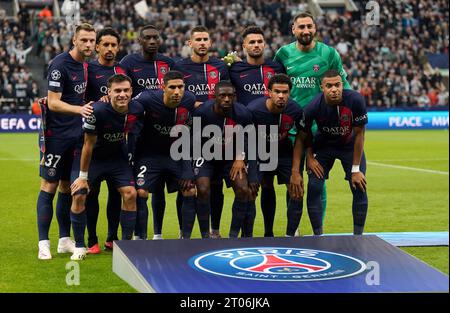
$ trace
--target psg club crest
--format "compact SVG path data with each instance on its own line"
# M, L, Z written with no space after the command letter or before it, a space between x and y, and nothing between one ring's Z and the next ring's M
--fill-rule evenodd
M315 64L317 65L313 65L313 70L316 72L318 72L320 69L319 65Z
M284 247L254 247L252 248L242 248L221 250L203 253L192 257L189 261L189 265L196 270L210 274L240 279L264 281L290 281L294 282L309 281L317 281L339 279L357 275L365 271L366 267L365 263L353 257L337 253L317 250L304 249Z
M138 178L136 182L136 185L139 186L143 186L145 184L145 180L142 178Z
M48 176L50 177L54 177L56 174L56 170L55 168L52 168L48 169Z
M215 71L211 71L209 74L210 78L213 79L217 78L217 72Z

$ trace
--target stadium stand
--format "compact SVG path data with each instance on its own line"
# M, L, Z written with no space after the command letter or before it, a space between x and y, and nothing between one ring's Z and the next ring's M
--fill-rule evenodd
M352 0L354 11L333 7L323 8L323 14L317 17L318 39L336 48L340 53L352 87L363 94L370 110L400 109L407 110L412 108L433 109L439 107L448 107L448 0L433 1L415 0L400 1L386 0L380 6L380 25L368 26L365 22L367 11L365 6L368 1ZM217 0L201 2L189 0L177 0L167 1L147 0L147 12L132 9L139 0L99 1L80 0L80 20L92 23L97 30L110 25L119 31L123 39L119 58L140 49L137 39L138 30L143 24L151 23L163 30L163 43L160 48L161 52L175 59L189 55L189 49L185 44L189 29L196 25L204 25L210 29L214 42L213 56L222 57L231 51L236 51L243 58L240 34L244 27L254 24L264 28L267 41L266 57L271 58L279 47L293 40L290 31L290 19L299 12L311 9L307 4L289 0L278 1L246 0ZM5 11L1 18L0 45L1 89L1 112L31 111L31 104L35 99L32 90L33 79L38 83L41 95L45 92L42 78L46 77L46 69L50 60L61 51L69 49L71 34L61 9L66 1L28 1L0 2ZM29 2L34 6L17 5Z

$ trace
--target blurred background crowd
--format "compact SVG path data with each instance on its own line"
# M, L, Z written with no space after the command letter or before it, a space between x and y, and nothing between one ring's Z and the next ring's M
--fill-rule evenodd
M336 48L340 54L352 88L361 92L370 110L448 107L448 15L448 0L408 0L404 1L386 0L380 1L379 21L374 25L367 21L368 16L367 1L352 0L353 8L337 7L325 8L317 18L317 39ZM176 0L168 1L146 0L148 9L144 14L133 7L139 0L78 0L80 20L92 23L97 30L109 25L120 32L122 39L118 61L127 54L140 51L138 33L141 26L150 23L161 28L162 39L161 52L176 59L189 56L191 50L185 45L190 28L197 25L204 25L209 28L213 41L213 56L222 57L234 50L243 58L241 32L247 25L258 25L264 30L267 43L266 58L272 58L277 49L295 39L291 33L291 19L297 12L312 11L311 1L276 0L214 0L210 1ZM56 55L70 48L71 34L70 19L65 17L68 1L45 0L37 1L0 1L0 113L30 112L36 113L37 107L36 99L46 93L46 79L48 62Z

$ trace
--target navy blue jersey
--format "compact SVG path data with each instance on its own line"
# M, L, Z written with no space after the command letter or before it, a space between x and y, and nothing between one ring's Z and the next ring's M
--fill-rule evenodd
M102 159L113 159L118 158L128 160L127 155L126 135L137 119L143 116L143 107L139 102L131 101L127 113L120 113L113 109L112 104L99 101L94 103L93 106L94 110L90 117L85 119L83 126L83 130L87 133L97 135L97 141L94 147L92 158L97 160Z
M250 102L247 107L253 116L253 122L255 126L262 125L266 125L266 133L258 133L258 140L262 139L267 141L266 146L267 150L269 146L269 142L278 141L278 157L292 157L293 149L292 142L288 139L289 130L295 126L297 129L304 130L305 128L305 123L303 110L300 107L295 101L289 99L284 111L280 114L276 114L269 111L266 105L266 101L270 98L266 97L262 97ZM278 127L278 134L270 135L270 125L274 125Z
M54 58L49 66L48 73L48 90L57 93L61 93L61 100L71 105L76 105L81 106L85 103L84 99L87 82L87 63L75 61L68 52L64 52ZM81 125L82 123L80 115L64 114L45 109L43 115L46 137L67 138L79 137L82 132Z
M155 156L153 155L170 156L170 146L177 139L170 136L170 132L173 126L178 125L189 125L192 119L192 113L194 109L196 99L194 95L186 90L180 104L177 108L169 108L164 105L163 98L164 93L163 90L146 90L133 99L140 103L144 107L145 113L143 127L136 144L136 155Z
M109 78L113 75L118 74L126 74L124 70L117 64L113 66L105 66L100 64L98 60L95 60L88 63L88 79L86 91L86 102L93 101L99 101L100 98L107 94L107 82Z
M225 145L229 144L228 140L225 137L225 126L233 126L240 125L244 127L252 123L252 115L246 108L243 104L236 102L233 104L233 108L231 113L229 117L225 117L221 116L214 111L214 106L215 100L208 100L200 105L193 113L193 117L200 117L201 119L202 129L208 125L216 125L222 129L222 134L221 138L217 138L216 144L220 144L224 145L222 152L225 156ZM194 134L194 140L201 138L204 142L212 138L213 134L210 134L211 138L202 137L201 134ZM231 141L233 138L228 139Z
M267 60L261 65L251 65L246 61L233 63L230 69L230 78L233 85L235 86L237 95L237 100L247 106L252 101L260 97L268 95L267 86L268 88L268 83L271 77L278 73L285 73L285 70L282 64L271 60Z
M173 69L183 73L186 86L186 90L187 90L195 94L197 101L203 102L214 98L214 90L217 83L222 80L229 80L228 68L224 62L216 58L211 57L206 63L197 63L192 61L190 57L177 62L175 64Z
M172 59L161 54L157 53L153 61L148 61L139 53L135 53L124 57L119 63L120 67L124 69L127 75L132 79L133 97L134 97L146 89L154 90L162 88L164 75L173 67L174 63Z
M364 98L357 91L343 89L343 100L340 106L331 106L326 104L323 92L319 94L304 108L305 114L306 127L309 129L315 119L318 127L318 130L314 138L314 146L319 147L327 145L338 146L348 146L353 147L354 139L353 127L366 125L368 121L366 107Z

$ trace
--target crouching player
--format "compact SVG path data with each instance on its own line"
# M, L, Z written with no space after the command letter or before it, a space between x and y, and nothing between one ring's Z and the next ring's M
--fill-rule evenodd
M133 121L137 119L128 119L128 115L143 116L143 107L135 101L130 102L132 93L131 80L127 75L117 74L108 79L108 94L110 98L110 103L93 103L94 110L91 116L85 119L83 127L85 133L82 151L78 156L79 173L77 169L72 172L72 180L71 191L73 198L71 210L71 217L76 247L71 260L81 260L85 258L86 254L84 235L86 224L86 215L85 206L86 196L89 191L89 185L95 185L105 179L109 181L117 188L123 200L123 205L120 215L120 222L122 229L122 240L131 240L136 221L136 191L134 185L133 171L129 165L127 154L126 136L127 130L131 128L128 121Z
M309 181L308 180L307 203L308 211L315 236L323 233L322 224L323 211L321 197L324 181L328 176L335 160L339 158L345 172L345 179L349 181L351 191L353 195L353 201L352 210L353 214L354 234L360 236L363 232L368 206L368 200L366 190L366 161L363 149L364 145L364 139L365 125L368 121L364 99L358 92L343 89L343 81L337 70L329 70L324 73L321 83L322 93L316 96L305 109L305 118L307 130L311 128L313 121L317 122L318 130L313 139L313 145L307 149L307 166Z
M278 152L275 156L272 150L269 157L277 157L278 160L276 169L272 171L258 171L262 189L273 185L274 177L276 175L279 184L285 184L291 196L287 209L287 219L286 236L294 236L299 225L302 213L303 188L300 170L300 163L293 164L293 148L288 136L289 131L294 127L299 131L299 138L304 139L305 135L304 128L305 124L303 111L294 101L289 99L292 84L290 78L284 74L276 74L270 78L268 85L269 97L261 97L249 103L247 107L252 113L255 126L265 126L267 132L263 133L258 132L258 140L266 140L266 145L270 146L270 142L276 142L278 146ZM264 226L265 230L264 237L274 237L273 226L276 207L276 201L265 205L266 210L263 210ZM292 193L291 179L294 175L298 182L295 194ZM269 131L270 126L277 126L278 132L274 134ZM303 140L299 140L298 144L298 148L302 149ZM258 155L260 170L262 165L261 155Z
M192 119L192 114L195 104L195 95L185 90L184 75L177 71L168 71L164 77L163 90L145 90L135 97L133 101L137 101L143 106L145 113L142 130L136 143L135 169L137 190L138 225L135 226L140 230L138 239L147 239L147 219L148 212L147 201L149 192L154 193L160 191L166 182L168 192L182 191L183 198L182 210L195 211L195 189L192 171L189 165L189 160L180 162L173 159L171 155L171 146L175 139L171 137L171 130L189 124Z
M220 182L224 179L228 187L232 187L235 195L232 210L232 218L229 235L231 237L237 237L243 225L245 217L251 209L249 206L250 188L247 177L245 160L245 151L239 151L239 147L234 148L233 135L225 130L227 126L231 127L238 125L243 127L252 124L252 116L244 105L235 101L236 97L235 87L229 81L221 81L215 85L215 99L204 102L194 113L194 131L195 129L196 117L201 119L202 127L198 130L204 132L213 125L221 129L220 137L213 133L207 141L213 140L214 144L214 158L206 161L204 157L194 158L193 169L196 177L197 195L197 214L202 238L209 238L209 214L211 210L210 196L211 192L211 180ZM183 216L183 223L192 226L183 233L185 239L190 237L195 216L195 212L186 212ZM252 237L253 225L256 212L253 212L252 217L247 219L248 225L244 228L243 237ZM227 160L225 151L227 148L234 152L232 160ZM194 133L194 140L199 140L203 135ZM218 154L217 150L223 152Z

